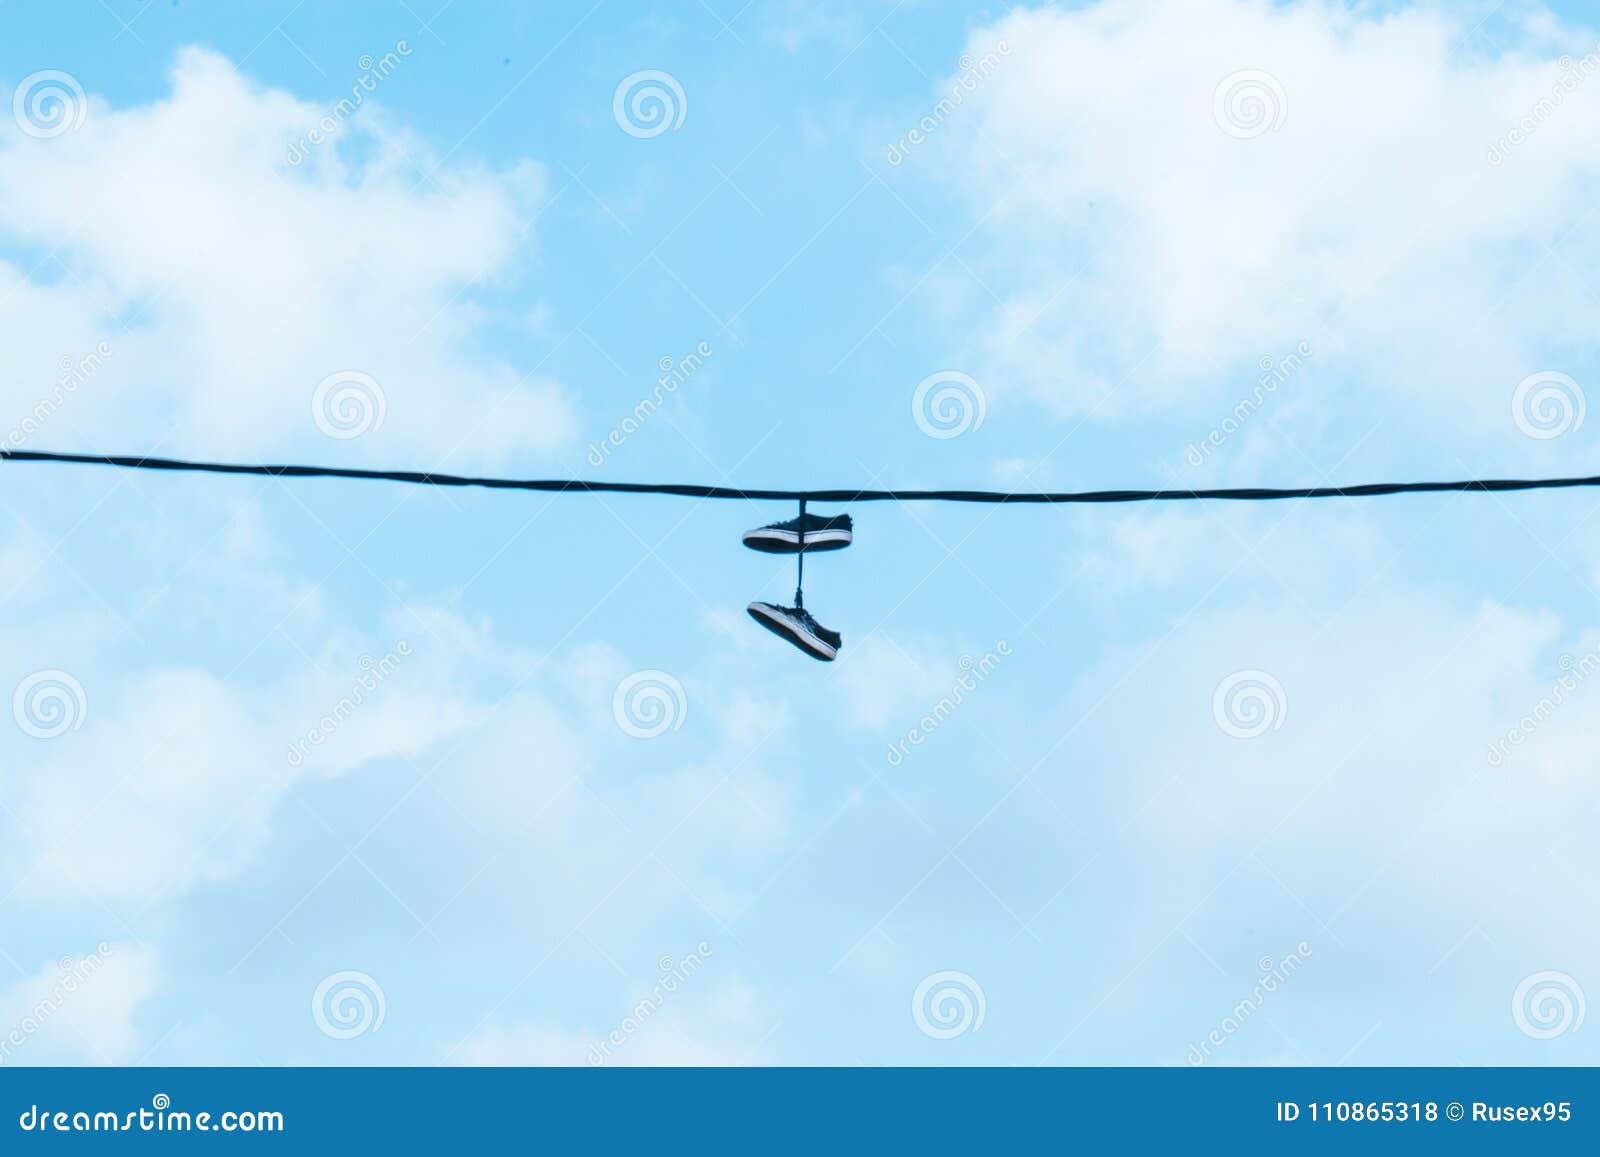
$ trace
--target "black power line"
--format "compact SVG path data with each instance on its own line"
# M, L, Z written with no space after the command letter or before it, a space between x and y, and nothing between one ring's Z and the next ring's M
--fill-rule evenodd
M896 490L743 488L692 484L615 482L571 479L517 479L420 472L318 466L222 463L147 457L76 454L41 451L0 450L0 458L15 461L91 464L133 469L281 477L327 477L387 481L416 485L483 488L562 493L610 493L653 494L710 499L797 500L831 503L931 501L1014 504L1080 504L1207 500L1260 501L1302 498L1357 498L1409 493L1526 491L1600 486L1600 476L1371 483L1358 485L1279 488L1245 487L1200 489L1129 489L1065 492L1004 492L977 490Z

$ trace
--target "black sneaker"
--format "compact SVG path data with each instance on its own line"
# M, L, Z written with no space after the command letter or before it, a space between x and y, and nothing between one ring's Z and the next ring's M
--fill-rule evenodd
M852 540L852 521L849 515L826 517L810 514L806 514L794 519L771 524L747 532L742 536L745 546L761 552L783 554L800 553L803 535L805 552L836 550L848 546Z
M750 603L747 609L752 618L769 630L790 642L814 658L823 661L833 661L843 642L839 633L823 627L802 607L788 608L760 601Z

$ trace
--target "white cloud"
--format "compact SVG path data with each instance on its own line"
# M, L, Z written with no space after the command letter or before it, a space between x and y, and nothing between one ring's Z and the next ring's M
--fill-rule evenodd
M1540 858L1559 849L1564 873L1590 860L1586 801L1593 786L1589 753L1600 737L1589 702L1600 693L1593 681L1580 684L1502 765L1489 762L1489 746L1532 710L1563 672L1558 653L1581 654L1594 648L1594 632L1574 632L1551 614L1519 611L1492 602L1469 608L1394 584L1318 621L1293 604L1263 597L1242 610L1195 614L1158 644L1111 655L1083 677L1064 715L1087 718L1073 742L1095 762L1120 769L1103 800L1110 814L1127 818L1129 852L1147 869L1135 907L1159 934L1234 870L1249 876L1268 864L1320 937L1319 920L1336 920L1336 933L1384 946L1410 972L1433 960L1407 953L1371 931L1392 923L1441 953L1476 921L1499 934L1530 919L1560 943L1592 945L1592 938L1572 925L1562 896L1523 893ZM1217 723L1217 688L1240 671L1265 672L1276 689L1256 700L1270 722L1244 738ZM1195 910L1190 928L1207 943L1230 936L1234 921L1223 909ZM1238 698L1223 714L1237 725L1263 719Z
M39 141L15 131L0 136L0 233L39 255L26 270L0 261L0 416L8 429L45 405L47 416L28 444L230 454L312 443L325 455L490 461L560 447L574 430L570 404L560 387L483 351L481 295L505 285L524 266L544 173L530 162L503 174L435 162L421 147L366 110L301 167L287 164L288 149L325 111L282 92L256 86L213 52L188 48L176 60L170 96L147 105L118 109L97 100L80 130ZM312 418L312 395L325 376L358 369L378 381L386 404L382 425L354 440L327 440ZM103 342L109 353L81 385L58 391L62 359L81 360Z
M196 668L152 667L114 677L100 655L85 654L70 667L84 690L81 728L52 741L8 733L29 773L6 782L3 797L12 814L10 840L24 869L11 884L16 892L37 898L118 900L143 907L202 882L227 879L252 862L270 836L272 818L286 795L305 779L345 774L378 759L413 756L477 721L481 713L470 692L471 655L490 644L474 637L473 647L442 644L440 631L418 629L417 618L446 622L429 608L403 608L391 617L385 639L333 632L313 663L275 683L252 685Z
M360 631L314 623L324 642L308 663L275 680L245 682L207 670L157 666L115 675L91 645L62 661L84 688L83 726L54 740L40 740L8 726L0 741L29 772L0 784L15 868L3 892L34 901L99 900L137 916L202 884L234 879L263 855L285 803L300 786L399 759L408 782L427 772L436 791L504 856L502 870L478 886L565 931L582 918L627 924L684 906L726 920L743 910L763 877L758 871L789 831L793 788L762 766L761 749L785 713L745 694L693 701L702 735L645 742L626 735L611 716L611 688L629 661L607 648L584 649L572 669L596 671L568 685L561 668L540 672L536 656L500 643L487 622L472 623L430 605L401 604L378 627ZM561 887L526 890L528 879L569 881ZM20 640L17 655L36 656L42 645Z
M87 955L68 955L0 991L0 1062L11 1064L129 1064L138 1061L140 1034L134 1022L141 1006L154 992L161 972L153 950L126 942L102 945Z
M1547 19L1528 22L1519 50L1490 58L1470 35L1476 16L1433 8L1378 15L1316 0L1141 0L1018 11L972 37L968 52L977 57L1003 39L1011 50L926 147L902 171L927 165L960 184L983 219L993 263L979 272L1002 292L972 353L986 383L1014 383L1059 412L1109 418L1175 406L1202 418L1255 380L1255 362L1311 344L1316 389L1345 376L1371 380L1358 395L1393 418L1514 437L1507 408L1515 383L1538 369L1592 367L1584 352L1600 315L1592 272L1600 235L1581 226L1597 195L1600 75L1593 75L1496 168L1489 148L1558 85L1561 53L1594 53L1597 38ZM1282 91L1282 124L1248 140L1229 135L1214 120L1213 99L1222 79L1242 70L1263 70Z
M1374 572L1394 555L1394 544L1386 544L1367 517L1323 504L1295 517L1285 509L1245 505L1184 503L1151 508L1112 519L1101 516L1086 517L1079 524L1085 546L1077 553L1078 579L1112 597L1161 589L1179 590L1196 600L1221 582L1235 589L1247 583L1267 583L1272 590L1286 584L1304 596L1339 595L1359 566ZM1327 567L1329 557L1338 559L1338 568Z
M561 695L530 691L514 696L464 734L437 777L438 790L476 827L507 849L496 873L479 884L560 934L580 923L619 937L637 935L640 926L685 908L716 921L728 921L744 910L765 876L759 870L789 834L794 788L762 765L763 736L746 731L736 705L732 729L686 758L680 732L645 741L626 736L609 716L610 684L603 687L604 719L592 718L597 694ZM715 725L711 703L698 706L706 728ZM561 887L526 888L526 880L562 881Z
M45 592L37 578L45 568L49 550L48 546L32 528L19 521L15 525L13 532L0 541L0 575L6 576L0 582L7 600L31 601Z
M880 631L864 638L841 667L837 680L844 716L856 728L875 729L898 723L908 727L941 697L947 695L962 672L960 647L942 646L929 639L895 639Z
M626 994L618 998L618 1024L603 1029L573 1030L549 1022L520 1025L489 1024L482 1028L448 1056L451 1063L480 1066L530 1065L635 1067L760 1065L774 1063L762 1041L776 1023L751 987L736 978L723 982L703 995L685 992L653 998L648 992Z

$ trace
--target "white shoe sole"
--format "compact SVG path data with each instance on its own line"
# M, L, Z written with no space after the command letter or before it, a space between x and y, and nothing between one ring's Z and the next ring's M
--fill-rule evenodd
M746 532L743 537L744 544L758 550L763 550L770 546L793 547L797 553L800 545L800 534L795 531L762 529ZM804 542L806 549L839 549L849 545L852 540L852 532L844 528L806 533Z
M786 617L773 614L770 609L760 603L752 603L747 608L749 613L771 629L787 638L800 644L807 653L823 661L834 661L838 650Z

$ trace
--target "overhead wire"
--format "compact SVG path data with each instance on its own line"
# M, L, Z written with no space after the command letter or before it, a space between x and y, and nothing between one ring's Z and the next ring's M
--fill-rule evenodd
M646 494L706 499L781 500L844 504L868 502L942 502L1008 504L1093 504L1184 501L1268 501L1294 499L1365 498L1414 493L1482 492L1489 493L1600 487L1600 475L1525 479L1484 479L1369 483L1343 486L1117 489L1025 492L966 489L757 488L681 483L660 483L565 479L524 479L419 471L309 465L231 463L142 456L84 454L0 448L0 459L17 462L85 464L142 470L292 478L325 477L443 487L473 487L534 492Z

